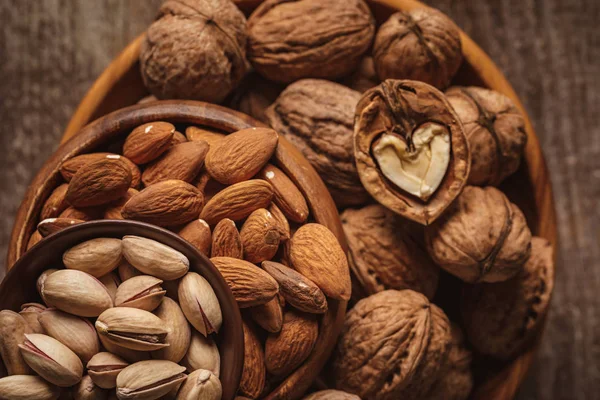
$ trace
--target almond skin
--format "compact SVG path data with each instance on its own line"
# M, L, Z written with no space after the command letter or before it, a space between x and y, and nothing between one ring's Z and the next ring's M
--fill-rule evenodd
M274 192L274 196L273 201L288 219L294 222L301 223L307 220L309 209L306 200L300 191L287 175L280 169L268 163L260 172L258 176L267 181L272 185Z
M273 190L270 184L262 180L250 180L229 186L218 193L208 201L201 214L200 218L204 219L210 225L214 225L222 219L227 218L237 221L246 218L256 209L268 207L273 196Z
M216 145L211 147L206 159L206 169L211 176L218 181L225 184L233 184L247 180L254 176L266 163L270 159L274 152L278 142L278 135L274 130L267 128L248 128L233 133L220 140Z
M349 300L351 293L351 284L347 259L345 254L334 234L322 224L310 223L299 228L291 239L290 254L290 259L294 269L312 281L329 297L339 300Z
M276 334L270 334L266 341L265 348L265 358L267 371L273 375L279 377L283 377L288 375L305 361L310 354L317 340L319 327L316 318L311 314L305 314L290 310L285 313L283 326L280 332Z
M279 223L268 210L261 208L252 213L247 219L242 227L240 234L244 252L244 259L253 263L259 263L273 258L278 250L281 238L286 233L279 231Z
M58 217L61 218L76 219L86 221L90 221L102 218L102 209L95 207L81 208L77 208L70 206L63 211Z
M109 207L104 210L104 219L116 219L120 220L124 219L121 212L124 205L135 195L140 192L133 188L129 188L125 195L118 200L112 203Z
M215 257L210 259L228 284L240 308L246 308L266 303L275 297L278 292L278 284L270 275L255 265L243 260L226 257Z
M121 212L124 218L136 220L162 226L174 226L186 223L198 217L203 205L203 197L201 192L195 187L188 183L178 180L167 180L150 186L133 196L123 207Z
M283 316L282 307L278 298L276 297L265 304L253 307L250 310L251 317L257 324L267 331L275 334L281 330L283 322Z
M175 146L175 145L187 142L189 140L183 134L177 131L175 131L171 141L171 146Z
M123 155L132 161L137 164L145 164L157 158L169 148L176 128L172 124L165 122L157 121L142 125L134 129L128 136L123 146Z
M141 173L137 165L125 157L118 154L106 152L99 152L97 153L92 153L79 155L65 161L60 168L60 173L67 182L70 182L75 173L83 166L106 158L118 158L125 162L129 168L132 175L131 187L139 187L141 180Z
M189 141L205 141L211 146L215 145L222 139L226 137L226 135L216 130L208 128L203 128L192 126L185 129L186 136Z
M192 142L187 142L175 145L168 150L156 160L146 167L142 175L142 180L146 187L155 183L171 179L181 180L190 183L196 178L203 166L205 158L209 148L208 144L204 141L196 141Z
M244 342L244 365L239 389L240 393L254 399L259 398L265 386L266 378L265 356L263 346L257 334L254 326L243 320Z
M186 225L177 232L181 237L192 244L199 251L206 256L209 257L211 248L212 238L210 227L203 219L196 219Z
M76 219L68 218L49 218L41 221L38 225L38 230L43 238L49 235L59 231L67 227L81 223L86 221Z
M82 166L73 177L67 190L66 199L70 204L76 207L88 207L106 204L118 199L126 193L131 183L132 176L129 168L122 160L118 159L105 158L101 160Z
M55 218L59 216L69 205L65 198L69 184L61 184L53 191L44 204L40 213L40 220L44 220L50 218Z
M236 226L235 222L228 218L224 218L217 224L213 230L212 237L211 257L230 257L232 258L243 259L243 249L242 240Z

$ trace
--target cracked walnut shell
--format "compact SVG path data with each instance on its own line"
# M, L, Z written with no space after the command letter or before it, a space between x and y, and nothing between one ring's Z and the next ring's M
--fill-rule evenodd
M377 203L360 209L346 209L341 215L342 222L349 246L349 265L359 287L353 290L354 297L367 296L388 289L411 289L424 294L431 300L437 289L439 274L439 268L431 259L425 247L423 236L423 229L420 225L404 220Z
M483 186L488 185L497 186L507 177L517 171L527 140L524 118L511 99L496 91L477 87L452 87L446 91L446 95L463 124L472 154L471 170L469 175L468 184Z
M378 86L364 93L357 105L354 128L354 154L360 179L367 190L378 202L400 215L424 225L430 225L462 191L469 174L470 154L466 137L461 123L444 94L426 83L407 80L387 80Z
M363 0L267 0L258 6L248 20L249 43L248 48L248 56L255 69L262 75L271 80L285 83L304 78L338 78L349 74L370 46L375 32L375 22L369 8Z
M359 301L352 310L347 313L333 363L333 376L336 388L359 395L362 399L396 400L409 395L408 388L423 390L429 386L420 389L419 384L426 384L418 373L432 372L439 360L446 356L450 339L450 329L448 320L441 310L430 304L426 297L411 290L396 291L389 290L381 292Z
M480 188L468 185L449 210L434 224L425 230L426 246L434 261L442 268L466 282L472 283L483 282L497 282L506 280L518 274L531 253L531 234L522 211L495 187Z
M466 286L463 294L461 307L466 335L476 350L481 353L505 360L515 357L535 336L544 319L552 294L554 283L554 264L552 248L549 242L543 238L533 237L531 255L518 275L504 282Z
M447 87L462 63L462 54L459 30L452 20L440 11L430 8L421 8L410 11L395 13L384 23L380 27L377 33L373 47L373 55L375 62L375 68L380 79L409 79L422 81L441 89Z
M247 38L245 16L230 0L166 0L161 7L158 18L148 29L141 46L140 57L141 73L146 87L159 99L172 98L192 99L220 103L239 83L247 72L248 64L245 58Z

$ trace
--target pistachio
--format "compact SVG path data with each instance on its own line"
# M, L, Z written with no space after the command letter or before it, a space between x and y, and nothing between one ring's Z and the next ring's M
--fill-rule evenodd
M115 307L126 307L137 308L148 311L152 311L158 307L166 293L161 286L163 281L152 276L144 275L140 275L132 278L122 283L117 290L115 298Z
M169 331L164 341L170 346L152 353L153 358L159 359L163 359L175 362L180 362L190 347L191 335L191 330L186 318L177 302L166 296L155 311L155 315L161 319Z
M122 400L146 400L157 399L167 394L176 386L186 379L185 368L173 362L165 360L149 360L133 364L125 368L117 377L117 396Z
M116 272L113 271L97 279L106 287L114 303L117 290L121 282L119 277Z
M205 336L214 332L218 333L222 323L222 315L220 305L215 293L210 284L199 274L192 272L185 275L185 277L181 280L178 291L178 296L182 310L189 322L201 333Z
M103 311L112 307L113 303L109 293L105 286L97 279L87 273L77 270L66 269L57 271L48 276L43 284L42 293L42 297L46 299L47 303L61 310L78 316L87 317L98 317Z
M108 397L108 392L97 386L94 383L89 375L85 375L82 379L77 386L73 387L73 400L106 400Z
M26 303L21 306L21 311L18 313L26 320L30 327L33 333L43 333L43 329L40 324L38 320L38 315L47 308L43 305L38 303Z
M136 269L124 258L123 258L119 264L117 268L117 271L120 278L121 282L124 282L132 277L142 275L142 273Z
M95 354L99 352L100 344L95 329L91 322L84 318L79 317L54 309L49 309L39 314L39 322L46 334L57 340L69 348L80 358L83 363L87 363Z
M205 337L196 331L193 331L189 348L182 361L181 364L185 366L190 373L200 369L211 371L215 376L220 377L220 354L217 346L211 337Z
M128 262L137 269L146 274L154 276L164 280L172 280L177 279L186 274L189 269L189 261L185 255L159 242L150 239L134 236L125 236L122 241L123 243L123 253Z
M23 316L9 310L0 311L0 354L7 370L8 375L23 375L30 374L31 370L22 357L18 346L22 344L24 340L24 334L32 333L31 328Z
M116 382L118 374L129 365L125 360L118 356L108 352L100 352L93 356L91 360L87 364L88 373L94 384L103 389L112 389L116 387Z
M118 345L110 341L104 335L99 335L100 342L105 350L122 358L130 363L133 363L150 359L150 353L146 351L138 351L126 348Z
M43 378L51 383L61 387L69 387L74 385L81 380L83 372L83 366L78 356L66 346L57 340L49 336L41 334L25 334L25 339L23 344L19 345L23 358L31 368Z
M66 268L71 269L80 270L98 278L110 272L116 268L121 260L122 252L121 240L112 238L95 238L79 244L71 248L64 253L62 259Z
M111 342L120 346L139 351L151 351L160 349L169 346L165 341L168 331L164 326L162 320L151 313L140 309L124 307L116 307L104 311L97 319L95 325L99 335L103 336Z
M12 400L14 399L23 400L57 400L61 392L59 388L47 382L43 379L37 376L25 375L11 375L13 376L5 377L0 379L0 398Z
M179 391L177 396L177 400L220 400L222 395L222 386L218 377L214 375L211 371L199 369L189 375Z
M38 278L36 282L36 287L39 294L42 299L47 306L51 306L45 298L42 292L45 284L45 282L48 276L57 271L59 270L57 269L48 269L43 272Z

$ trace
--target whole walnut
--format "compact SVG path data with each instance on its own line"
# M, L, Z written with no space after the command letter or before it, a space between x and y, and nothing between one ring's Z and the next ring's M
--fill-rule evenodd
M310 394L303 398L303 400L362 400L357 395L352 394L337 390L330 389L328 390L324 390Z
M375 22L369 8L363 0L268 0L259 5L249 18L248 25L249 38L248 57L256 70L270 80L281 82L291 82L304 78L338 78L349 74L357 65L361 57L370 47L375 31Z
M408 79L422 81L441 89L447 87L462 63L462 57L461 42L458 28L451 19L441 12L431 8L421 8L410 11L394 13L380 27L377 33L373 47L373 55L375 62L375 68L380 79Z
M305 79L289 85L265 113L269 125L298 148L320 175L339 207L364 204L370 198L361 183L354 162L352 137L353 133L355 107L361 94L340 84L325 80Z
M221 102L239 83L247 71L246 50L247 37L246 28L246 19L239 9L229 0L166 0L161 7L157 20L149 27L142 43L140 55L141 72L145 84L152 94L161 99L169 98L192 99L214 102Z
M497 186L507 177L517 171L527 140L524 118L511 99L496 91L477 87L452 87L446 91L447 97L463 124L472 154L470 174L468 180L469 184L481 186L489 185Z
M342 222L349 246L349 263L353 274L359 286L353 293L354 297L364 297L388 289L411 289L424 294L431 300L437 289L439 274L439 268L430 258L425 248L423 227L418 224L402 219L381 205L375 204L359 209L346 209L341 215Z
M343 82L345 85L361 93L362 93L378 85L380 81L375 71L374 62L373 58L370 56L365 56L361 61L356 71L348 78Z
M284 88L284 86L268 80L255 73L251 73L245 77L240 86L235 90L229 103L230 107L248 115L262 122L267 122L265 112L268 107L273 104Z
M336 388L359 395L363 399L394 400L408 398L424 391L436 380L440 364L447 356L450 340L450 326L447 318L441 310L430 303L424 295L410 290L397 291L387 290L361 300L347 314L333 361L333 376Z
M549 242L543 238L533 237L531 255L520 273L514 278L504 282L486 284L468 285L463 292L461 307L466 336L475 349L481 353L500 359L511 359L524 349L536 335L548 308L554 284L554 265L552 248Z
M522 211L495 187L480 188L473 186L467 186L448 210L432 225L426 228L425 235L427 248L432 259L442 268L466 282L472 283L483 282L497 282L507 280L520 272L531 251L531 234Z
M464 336L458 325L452 324L450 349L447 361L439 378L431 388L430 392L424 398L431 400L467 400L473 387L473 374L471 368L472 357L471 353L465 346L465 341Z

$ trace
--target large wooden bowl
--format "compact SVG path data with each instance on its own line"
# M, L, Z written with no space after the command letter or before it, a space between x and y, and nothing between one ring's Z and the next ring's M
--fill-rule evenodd
M513 201L519 205L526 215L530 228L535 235L546 238L556 247L556 219L551 185L545 161L537 138L530 121L514 90L494 63L465 33L460 32L465 60L455 80L457 84L482 86L501 92L513 100L525 115L528 142L525 151L525 159L519 171L501 187ZM116 109L134 104L141 98L148 94L143 85L139 70L138 59L141 41L141 36L130 44L110 65L94 84L77 109L64 134L63 142L80 132L86 133L91 128L80 129L89 122ZM531 363L541 336L541 331L534 343L520 356L509 364L490 367L484 378L478 380L473 398L478 399L492 399L503 400L513 398ZM24 239L31 231L32 227L28 221L39 206L37 199L45 194L44 180L36 177L19 212L11 240L7 266L11 265L23 251ZM415 0L367 0L379 24L383 22L396 10L407 10L426 6ZM289 399L301 391L288 386L277 390L270 398ZM235 0L241 9L249 13L259 4L261 0ZM322 366L323 357L314 356L303 368L313 368ZM289 380L290 384L297 383L300 376L309 377L308 371L300 371ZM339 314L328 316L333 324L341 317L341 306L336 310ZM49 177L52 171L43 169L42 173ZM69 152L78 152L72 143ZM303 382L299 389L304 388L308 382ZM305 185L305 190L311 189Z

